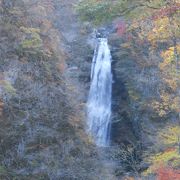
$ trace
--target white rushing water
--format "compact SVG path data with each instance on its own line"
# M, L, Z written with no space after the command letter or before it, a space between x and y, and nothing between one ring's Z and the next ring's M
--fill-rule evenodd
M97 47L95 49L91 70L91 84L88 101L87 104L87 113L88 117L87 124L88 132L92 137L95 143L99 146L107 146L109 145L110 135L111 113L111 103L112 83L111 62L111 55L107 40L106 38L99 38L97 43Z

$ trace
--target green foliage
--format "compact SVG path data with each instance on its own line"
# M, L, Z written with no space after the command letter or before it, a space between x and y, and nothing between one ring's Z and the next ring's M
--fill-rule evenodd
M83 21L91 21L96 25L98 25L105 22L112 20L112 18L116 16L116 15L113 9L114 8L113 3L106 0L105 1L87 0L83 0L85 1L81 1L77 7L77 11L79 12L80 16Z
M40 33L40 29L34 28L30 28L22 27L20 28L23 33L25 33L25 37L23 41L21 43L21 47L24 49L37 49L41 47L42 45L42 40L39 33Z
M2 83L5 91L10 94L15 95L16 94L16 90L9 81L3 81L3 83Z
M140 100L140 96L139 92L136 91L133 84L129 82L128 83L127 81L126 86L128 93L130 99L134 101L139 101Z
M5 168L7 167L3 167L5 166L0 165L0 178L1 180L8 179L12 179L12 173L9 173L11 172L7 169Z
M162 0L153 0L149 1L139 0L116 0L112 1L106 0L81 0L78 6L77 7L77 12L78 10L80 16L83 21L88 21L92 22L96 25L102 24L110 21L116 17L123 16L132 19L140 18L149 16L149 15L153 14L154 11L166 5L166 1Z
M0 166L0 176L6 174L7 173L6 169L2 166Z
M133 4L131 0L116 0L112 2L113 1L105 0L82 0L77 7L77 11L78 11L80 16L83 21L88 21L93 22L93 24L97 25L105 23L111 21L116 17L129 14L134 10L139 7L140 1L138 0L133 1ZM134 14L131 15L134 16Z

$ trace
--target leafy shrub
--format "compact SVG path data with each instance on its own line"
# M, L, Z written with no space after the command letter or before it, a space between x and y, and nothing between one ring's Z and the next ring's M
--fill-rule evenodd
M33 49L40 48L42 45L42 41L40 37L40 29L34 28L30 28L22 27L20 28L23 33L25 33L25 37L22 41L21 43L21 47L24 49Z
M154 173L161 167L164 166L168 166L169 163L173 164L173 161L180 162L180 159L178 149L173 148L171 149L167 149L166 151L153 155L150 157L148 159L149 162L153 164L144 172L145 175L149 174Z
M110 1L105 0L101 1L93 0L82 0L77 7L77 11L78 11L80 16L82 20L87 21L91 21L96 25L98 25L102 23L110 21L115 17L118 15L116 14L117 8L121 7L116 5L118 4L116 3L118 2L114 3Z
M5 91L6 92L13 95L16 94L16 90L9 81L2 81L1 84L2 84Z
M157 180L179 180L180 178L180 170L173 170L172 168L166 167L160 167L157 171Z

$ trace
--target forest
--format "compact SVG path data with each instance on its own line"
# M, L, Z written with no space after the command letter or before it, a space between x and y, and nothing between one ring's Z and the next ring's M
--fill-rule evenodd
M0 180L180 180L180 0L0 0Z

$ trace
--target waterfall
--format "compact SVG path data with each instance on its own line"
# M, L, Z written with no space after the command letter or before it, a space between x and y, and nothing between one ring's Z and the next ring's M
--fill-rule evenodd
M112 83L111 62L111 55L107 40L106 38L98 38L97 45L94 52L94 56L92 61L91 74L91 83L89 95L87 105L87 130L89 134L90 134L94 141L98 146L108 146L110 140L110 136L111 114L111 103Z

